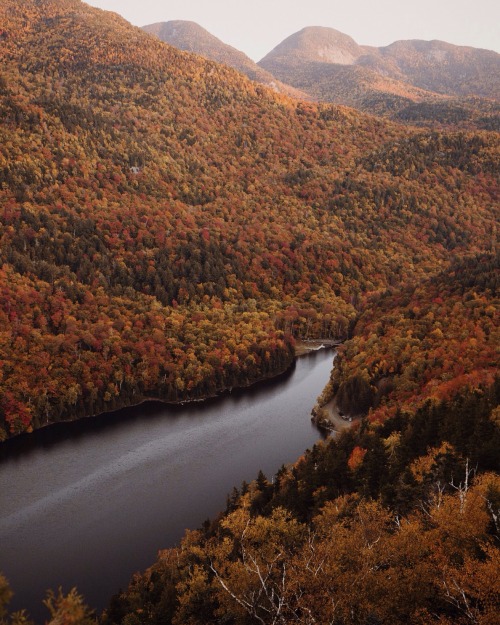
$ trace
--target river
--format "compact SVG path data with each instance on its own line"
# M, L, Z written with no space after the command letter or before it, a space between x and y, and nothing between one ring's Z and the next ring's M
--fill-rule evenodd
M48 588L56 589L61 586L66 593L75 585L91 607L101 610L119 588L125 588L132 574L152 564L159 549L177 544L186 528L195 528L225 507L226 497L233 487L254 479L261 468L269 478L285 463L291 462L321 437L310 421L310 411L328 379L334 355L331 350L321 350L300 358L290 371L276 379L205 402L174 407L153 403L72 423L59 424L3 444L0 459L0 569L6 576L15 594L10 609L26 608L39 624L49 616L42 602Z

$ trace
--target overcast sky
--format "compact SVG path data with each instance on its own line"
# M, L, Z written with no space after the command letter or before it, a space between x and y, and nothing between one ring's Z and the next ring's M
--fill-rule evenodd
M257 62L285 38L306 26L326 26L335 28L351 36L360 44L382 46L399 39L439 39L455 44L486 48L500 52L500 0L377 0L92 0L88 0L88 4L118 13L137 26L178 19L195 21L225 42L241 50Z

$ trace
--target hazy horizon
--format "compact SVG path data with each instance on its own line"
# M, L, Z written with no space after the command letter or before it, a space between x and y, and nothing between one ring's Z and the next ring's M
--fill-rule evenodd
M453 44L488 49L500 52L500 3L489 0L477 0L473 5L465 0L422 0L418 3L405 3L395 0L380 0L376 3L371 3L366 0L352 0L349 4L331 0L310 0L303 2L292 0L255 0L252 4L238 0L214 0L208 4L205 0L170 0L166 2L158 0L143 0L139 3L131 0L88 0L88 4L118 13L133 24L139 26L174 20L185 20L194 21L224 42L244 52L257 62L287 37L307 26L324 26L334 28L352 37L361 45L385 46L397 40L407 39L440 40Z

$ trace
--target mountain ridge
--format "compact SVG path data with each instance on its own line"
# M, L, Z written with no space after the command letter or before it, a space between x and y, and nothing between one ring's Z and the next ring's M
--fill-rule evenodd
M176 20L144 26L143 29L179 49L189 51L230 66L244 73L248 77L277 91L298 99L331 102L348 106L373 114L380 115L405 123L438 127L447 126L493 129L500 129L500 83L499 56L496 52L465 46L459 46L438 40L399 40L382 47L359 45L352 37L332 28L316 26L306 27L286 38L259 62L255 63L241 51L224 43L195 22Z
M291 35L259 61L259 65L285 82L305 91L314 99L338 103L405 121L418 121L414 114L419 110L429 117L422 122L431 123L441 117L445 123L468 120L485 128L500 127L500 55L492 51L454 45L439 41L401 40L384 47L360 46L349 36L327 27L308 27ZM470 97L483 98L470 107Z
M230 66L246 75L250 79L265 85L277 92L286 94L296 98L309 99L307 94L289 85L284 84L257 64L241 51L223 42L194 21L173 20L166 22L160 22L144 26L142 30L179 49L200 55L211 60Z
M307 27L288 37L258 62L260 66L279 74L286 69L288 63L299 63L312 61L345 65L361 65L375 68L392 78L408 82L417 88L430 89L439 93L456 96L469 95L467 84L474 85L475 89L472 94L500 100L500 54L493 51L465 46L459 46L438 40L398 40L384 47L365 46L357 44L351 37L332 28L324 27ZM457 82L455 77L458 71L463 71L462 80ZM437 62L446 66L446 71L440 71ZM489 72L489 81L484 80L484 72ZM463 83L468 74L472 74L468 82ZM448 76L450 68L454 72L453 77Z

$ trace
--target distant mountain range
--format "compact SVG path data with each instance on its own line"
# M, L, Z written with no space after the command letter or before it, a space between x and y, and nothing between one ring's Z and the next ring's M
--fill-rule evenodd
M317 27L308 27L290 36L270 52L259 65L281 79L295 85L302 84L301 74L306 72L312 75L317 74L318 83L323 79L325 66L335 65L364 68L383 78L395 80L417 88L443 95L460 96L476 95L488 98L500 99L500 55L492 51L458 46L439 41L398 41L385 47L360 46L350 37L331 28Z
M212 60L232 66L256 81L273 87L278 91L311 100L339 103L372 113L411 123L475 126L490 129L498 129L500 125L500 55L492 51L454 45L439 41L398 41L386 47L361 46L349 36L334 29L323 27L307 27L285 39L257 64L241 52L221 41L193 22L173 21L145 26L145 30L175 47L202 55Z

